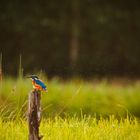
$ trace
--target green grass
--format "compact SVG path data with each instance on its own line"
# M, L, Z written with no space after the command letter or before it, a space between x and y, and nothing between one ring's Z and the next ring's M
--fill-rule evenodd
M129 119L129 118L118 121L118 120L113 117L115 116L110 116L109 119L105 119L101 118L98 121L96 118L92 117L84 117L80 119L76 117L70 117L63 119L59 117L57 117L53 119L43 119L40 128L40 134L44 135L43 140L138 140L140 139L140 135L139 130L140 132L140 126L138 120L133 118L134 119ZM3 140L27 140L28 138L28 133L27 122L23 120L2 122L4 121L0 120L0 139Z
M140 124L139 120L140 114L140 93L139 95L140 87L140 81L125 84L121 82L108 82L104 80L96 82L97 81L91 81L89 82L76 79L75 80L65 81L59 80L57 77L51 80L43 79L48 87L48 94L42 92L42 98L41 102L42 106L42 120L40 128L40 134L43 134L44 136L43 140L140 140ZM0 91L0 140L28 140L28 127L26 118L27 110L27 106L28 94L32 89L31 81L28 79L24 79L23 80L21 76L19 79L6 78L1 82Z

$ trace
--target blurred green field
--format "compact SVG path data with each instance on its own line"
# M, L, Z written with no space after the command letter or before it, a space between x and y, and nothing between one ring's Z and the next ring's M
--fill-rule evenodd
M107 82L107 80L97 81L89 81L91 82L79 80L78 79L66 81L60 80L57 77L51 80L43 79L47 85L48 89L48 93L42 93L42 114L44 118L60 116L63 117L67 115L72 116L76 115L77 116L85 115L88 116L90 115L95 116L98 118L100 115L105 116L114 115L119 118L120 117L124 117L128 115L133 116L140 117L140 81L127 83L123 82L122 83L118 82ZM0 89L0 116L5 119L14 119L17 117L26 117L27 104L28 94L32 89L31 81L28 79L24 79L20 78L16 79L10 78L6 78L1 82Z

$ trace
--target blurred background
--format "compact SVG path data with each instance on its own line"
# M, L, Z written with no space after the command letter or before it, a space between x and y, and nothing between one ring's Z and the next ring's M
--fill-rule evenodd
M24 74L31 73L42 70L44 72L50 77L55 76L67 77L74 76L86 77L87 78L96 76L127 77L140 77L140 10L140 0L106 0L108 1L100 0L46 0L48 1L8 0L6 1L2 0L0 6L0 51L2 54L2 58L3 72L12 75L17 75L20 58L21 56L22 66L24 69Z
M42 100L43 116L48 117L59 115L64 117L66 114L82 116L81 114L100 116L113 114L119 117L124 117L128 115L140 117L140 60L140 1L138 0L84 0L44 0L40 1L32 0L1 0L0 7L0 105L0 117L14 118L20 116L25 116L27 108L28 96L27 96L32 87L31 81L21 77L30 74L37 74L44 81L47 86L49 91L47 95L42 93ZM2 80L2 73L4 77Z

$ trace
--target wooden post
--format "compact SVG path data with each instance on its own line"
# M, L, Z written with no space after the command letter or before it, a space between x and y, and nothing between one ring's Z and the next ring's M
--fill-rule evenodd
M44 136L39 136L39 127L41 119L41 108L40 104L41 96L40 92L36 90L33 90L30 94L29 92L28 107L28 118L29 134L29 140L42 140L40 139Z

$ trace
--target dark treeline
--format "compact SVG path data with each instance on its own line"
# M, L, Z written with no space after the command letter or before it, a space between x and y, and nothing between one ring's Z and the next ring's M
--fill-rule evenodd
M1 1L0 8L0 51L3 56L3 69L4 73L16 75L19 63L19 55L22 54L22 63L25 73L30 73L41 70L41 69L51 76L55 75L68 76L75 74L75 75L86 76L88 77L96 75L107 76L140 76L140 0L106 0L108 1L100 0L44 0L40 1L26 0L7 0Z

